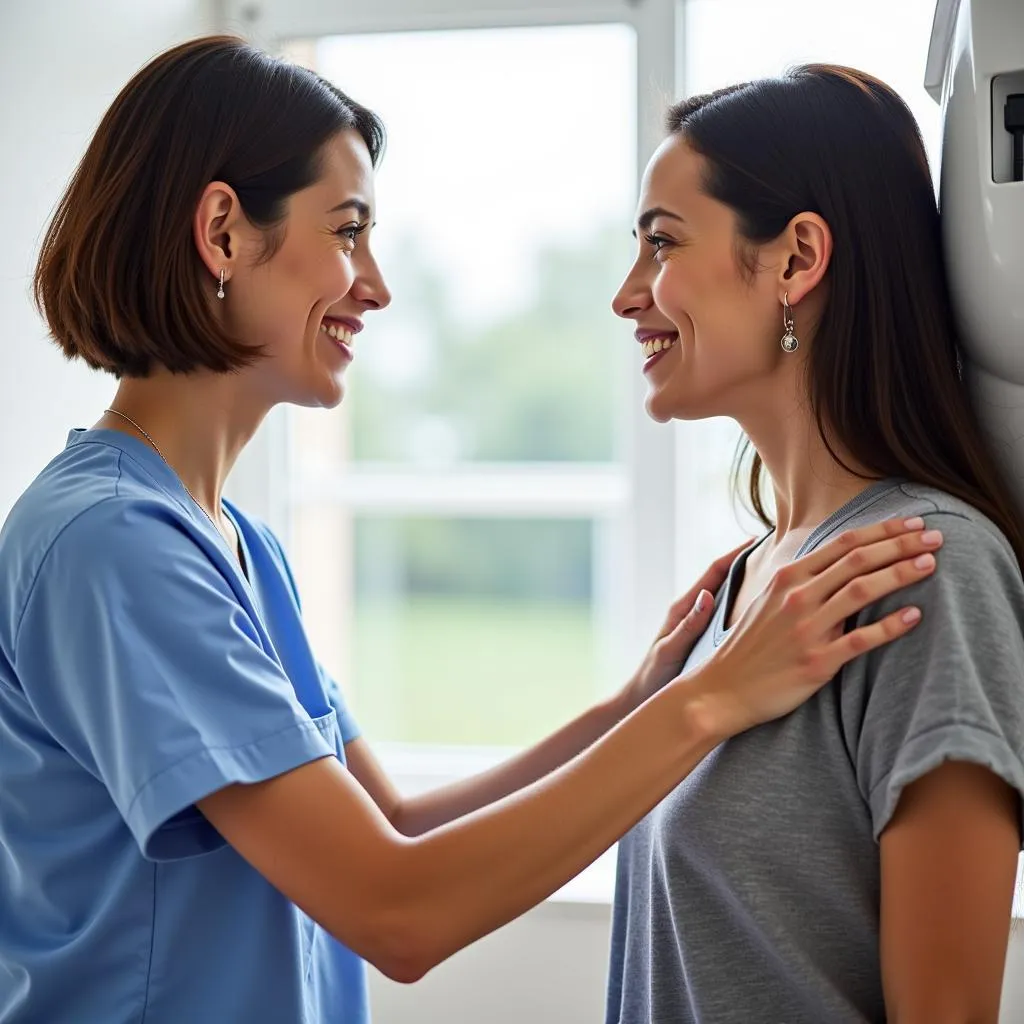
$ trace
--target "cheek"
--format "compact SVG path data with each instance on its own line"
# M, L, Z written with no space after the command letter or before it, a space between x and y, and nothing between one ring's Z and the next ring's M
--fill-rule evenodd
M676 324L677 328L682 326L679 321L691 315L694 303L694 282L691 274L677 264L669 263L661 267L652 285L651 292L653 300L658 309Z
M684 339L694 340L719 333L721 315L727 304L723 300L722 283L698 260L676 258L668 260L661 268L652 286L652 297L656 306L675 326Z
M318 256L314 262L306 261L303 274L304 283L313 301L326 301L331 305L348 293L354 282L354 271L351 258L338 250L331 250Z
M667 260L652 287L652 296L656 305L681 329L685 324L691 326L697 335L744 335L749 312L753 307L749 289L731 259L696 256L692 257Z
M656 303L665 307L682 308L688 312L690 307L699 307L713 305L731 289L734 275L731 265L724 265L718 254L694 247L667 253L661 264L652 286L652 293Z
M324 269L324 279L327 293L326 297L333 303L348 293L351 289L355 279L355 271L351 257L339 252L334 252L326 262Z
M351 259L333 245L325 245L322 239L317 239L318 243L302 247L296 246L278 254L276 273L297 301L308 307L318 302L332 303L347 293L352 287L354 275Z

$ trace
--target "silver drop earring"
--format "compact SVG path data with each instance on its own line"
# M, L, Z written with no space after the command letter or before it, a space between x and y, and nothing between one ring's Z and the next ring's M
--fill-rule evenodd
M788 302L788 291L783 299L783 310L784 334L781 340L781 346L784 351L788 353L795 352L799 346L799 342L794 333L795 323L792 313L792 310Z
M221 267L219 275L219 286L216 294L218 299L224 300L225 296L224 286L225 280L225 269Z

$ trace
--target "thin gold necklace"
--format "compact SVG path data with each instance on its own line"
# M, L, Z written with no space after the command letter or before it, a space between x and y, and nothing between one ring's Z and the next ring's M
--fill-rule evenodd
M157 444L148 432L127 415L113 408L108 408L104 411L119 417L129 423L152 447L156 453L172 472L175 472ZM220 534L220 529L210 514L192 493L179 475L175 473L189 497L211 523Z

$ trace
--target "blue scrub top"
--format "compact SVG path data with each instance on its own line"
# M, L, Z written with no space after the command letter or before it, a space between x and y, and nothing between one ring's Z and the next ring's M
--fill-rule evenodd
M248 578L218 532L189 498L179 479L149 446L114 430L73 431L65 449L25 492L0 532L0 1021L63 1024L262 1024L365 1024L368 1018L364 964L249 867L195 808L195 802L230 783L262 781L321 757L344 759L344 745L358 734L337 689L313 657L302 623L297 592L281 547L270 531L227 504L241 539Z

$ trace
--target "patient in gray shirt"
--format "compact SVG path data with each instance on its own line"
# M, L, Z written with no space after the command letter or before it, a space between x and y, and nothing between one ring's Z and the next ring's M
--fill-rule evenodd
M924 620L911 634L847 665L833 681L793 714L730 739L720 746L620 842L606 1021L610 1024L857 1024L885 1021L879 954L880 867L878 838L891 818L903 788L948 759L986 765L1024 796L1024 581L1010 545L992 523L973 508L937 490L894 480L873 485L813 531L799 553L805 554L843 530L890 518L919 515L945 535L935 576L870 608L859 618L872 620L912 602L923 608ZM714 617L686 663L689 670L705 660L725 638L726 613L742 579L745 555L740 557L720 595Z

